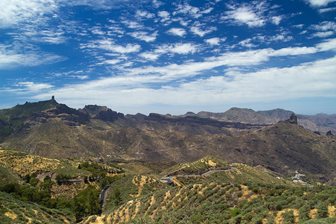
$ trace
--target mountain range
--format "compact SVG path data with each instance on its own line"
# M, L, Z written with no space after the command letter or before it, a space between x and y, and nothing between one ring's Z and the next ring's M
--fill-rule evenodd
M191 112L186 113L183 117L190 116L196 116L202 118L207 118L214 119L219 121L236 122L252 124L272 124L289 119L294 112L282 109L278 109L263 111L255 111L251 109L237 108L232 108L227 111L223 113L214 113L210 112L202 111L196 114ZM316 132L320 132L321 134L325 134L330 131L335 134L336 130L336 114L330 115L321 113L314 115L296 115L298 119L298 124L309 130Z
M114 111L104 106L90 105L86 106L82 109L74 109L58 103L54 97L50 100L19 105L9 109L0 110L0 137L2 147L14 149L28 153L54 158L92 158L107 161L135 161L156 164L173 165L177 163L192 161L208 155L214 155L229 162L239 162L251 165L261 165L271 170L284 174L293 174L297 169L324 181L330 180L335 177L336 161L336 139L333 135L336 121L336 115L326 115L322 114L313 116L297 115L290 111L278 109L269 111L255 111L248 109L233 108L223 113L200 112L196 114L190 112L182 116L163 115L151 113L147 116L142 114L126 115Z

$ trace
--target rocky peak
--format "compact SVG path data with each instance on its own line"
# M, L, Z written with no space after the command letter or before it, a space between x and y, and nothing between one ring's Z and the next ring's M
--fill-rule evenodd
M294 114L296 113L292 113L290 117L287 121L289 123L294 124L298 124L298 119L296 115Z
M195 116L197 115L193 112L189 112L191 111L187 112L184 116Z
M81 111L87 114L92 118L95 119L99 119L105 121L112 122L118 119L123 118L124 118L124 114L114 111L105 106L91 105L86 105Z

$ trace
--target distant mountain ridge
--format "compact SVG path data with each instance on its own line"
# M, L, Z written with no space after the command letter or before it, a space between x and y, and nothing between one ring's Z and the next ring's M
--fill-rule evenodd
M181 117L193 116L197 116L197 117L214 119L219 121L234 122L263 125L264 124L274 124L280 121L286 120L295 112L282 109L278 109L262 111L255 111L251 109L241 108L236 108L234 107L223 113L214 113L210 112L202 111L196 114L195 113L189 112ZM317 114L315 115L297 115L298 119L298 123L307 129L312 131L324 133L331 131L336 134L336 114L329 115L327 114Z

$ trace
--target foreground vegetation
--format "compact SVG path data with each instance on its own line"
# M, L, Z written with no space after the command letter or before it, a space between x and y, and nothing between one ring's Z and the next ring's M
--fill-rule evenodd
M336 223L336 188L331 186L318 184L312 179L303 184L296 184L289 178L282 177L262 167L253 167L238 163L230 164L212 157L206 157L192 163L181 164L162 170L159 175L157 171L150 175L138 175L134 173L134 164L130 165L132 172L126 172L117 165L91 161L58 160L28 155L2 149L0 153L1 160L0 165L0 223L101 223L160 223L164 224L183 223L226 223L230 224L243 223L274 223L278 224L293 223ZM168 178L172 182L164 182Z

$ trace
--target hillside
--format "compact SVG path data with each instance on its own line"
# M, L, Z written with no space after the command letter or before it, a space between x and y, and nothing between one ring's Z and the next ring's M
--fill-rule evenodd
M112 164L105 164L88 160L65 160L51 159L5 149L0 150L0 192L1 212L0 217L1 223L73 223L91 214L96 214L100 212L99 195L100 191L115 177L124 173L122 169Z
M123 194L118 207L114 205L112 209L107 206L102 215L89 217L81 223L85 224L92 223L275 223L279 224L284 223L318 223L319 218L325 223L334 223L336 219L335 196L335 188L329 187L307 186L294 183L277 175L271 171L258 167L252 167L242 164L228 164L212 157L207 157L191 163L180 164L169 169L163 173L174 171L173 184L159 187L158 181L149 177L142 176L138 190L138 194ZM109 203L114 203L115 194L111 192ZM200 174L210 168L213 172L206 175ZM118 185L111 185L111 191L115 190ZM137 183L137 179L133 179L133 185ZM126 185L132 186L132 183Z
M49 159L8 150L1 150L0 175L1 179L0 190L0 223L83 223L219 223L320 223L334 223L336 219L336 192L334 187L317 183L314 178L297 173L293 176L287 177L261 166L251 166L240 163L230 163L213 156L207 156L196 161L178 164L167 168L161 168L161 174L154 171L146 175L137 174L133 168L139 166L138 162L104 163L86 161ZM147 173L155 166L149 165ZM119 164L123 166L124 170L118 168Z
M74 223L75 219L68 213L52 209L47 208L43 206L38 205L34 203L24 202L17 199L9 194L4 193L0 192L0 199L1 203L0 208L0 223L4 224L21 223L48 223L63 224L67 224Z

